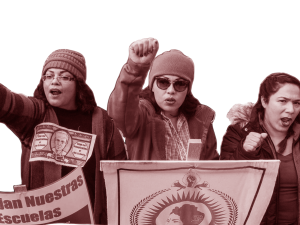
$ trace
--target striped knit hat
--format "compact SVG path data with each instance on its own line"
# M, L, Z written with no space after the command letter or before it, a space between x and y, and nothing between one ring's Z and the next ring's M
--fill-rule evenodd
M175 75L179 77L189 81L189 94L191 91L192 85L194 78L194 64L192 60L192 59L185 55L180 51L175 49L171 49L173 50L167 51L157 56L152 62L149 74L149 87L151 91L152 89L153 83L156 76L167 75Z
M86 67L85 60L84 56L80 53L72 50L64 49L60 49L51 53L46 60L43 67L42 75L44 75L49 68L56 68L63 69L71 73L76 77L81 77L85 82L86 80Z

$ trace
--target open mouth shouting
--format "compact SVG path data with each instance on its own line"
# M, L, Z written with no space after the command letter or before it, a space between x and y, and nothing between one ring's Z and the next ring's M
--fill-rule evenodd
M284 127L286 127L290 126L292 122L292 118L287 117L283 117L282 119L281 117L281 122Z
M50 94L56 96L60 95L62 92L58 89L50 89Z

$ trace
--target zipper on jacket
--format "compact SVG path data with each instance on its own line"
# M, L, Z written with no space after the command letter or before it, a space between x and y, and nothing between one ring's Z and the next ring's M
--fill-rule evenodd
M278 173L274 189L274 191L277 185L277 190L275 202L276 204L275 220L275 224L277 225L278 223L278 218L279 204L279 177L280 179L279 170ZM270 147L273 154L274 159L278 159L277 157L276 150L275 146L270 136L264 127L263 127L261 123L260 126L264 132L268 134L268 137L267 135L266 140Z

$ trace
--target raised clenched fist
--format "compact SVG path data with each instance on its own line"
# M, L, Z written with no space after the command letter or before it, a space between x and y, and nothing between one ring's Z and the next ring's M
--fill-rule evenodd
M154 59L159 48L159 44L157 40L153 38L146 38L134 42L130 45L129 50L129 57L133 62L141 64L150 64L153 60Z
M254 151L259 147L260 147L263 141L267 136L269 134L265 133L262 133L250 132L247 136L244 142L243 147L247 152Z

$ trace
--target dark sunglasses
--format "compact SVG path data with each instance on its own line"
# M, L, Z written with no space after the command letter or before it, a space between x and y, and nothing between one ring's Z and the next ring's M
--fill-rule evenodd
M171 81L169 79L157 77L156 79L157 87L163 90L169 89L167 88L171 85ZM182 80L176 80L176 81L172 83L175 90L179 92L180 92L184 91L187 87L189 83L188 81Z

